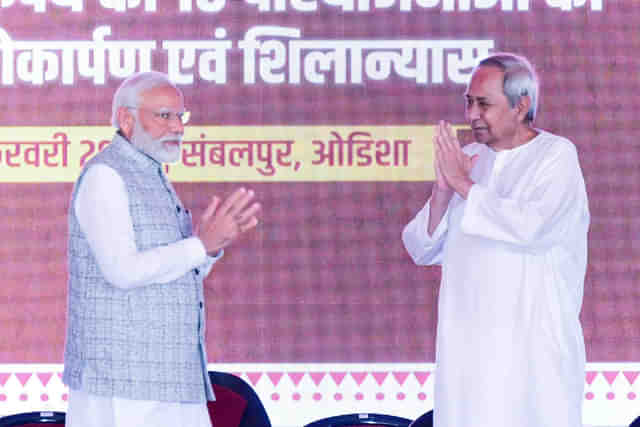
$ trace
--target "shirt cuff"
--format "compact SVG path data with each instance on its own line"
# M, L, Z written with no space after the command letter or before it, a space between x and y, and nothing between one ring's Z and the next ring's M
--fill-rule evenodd
M197 237L191 237L186 240L194 240L194 254L197 252L199 256L203 263L207 261L215 262L219 260L224 254L224 249L219 249L215 255L209 255L206 251L206 249L202 241Z
M447 229L448 217L449 212L449 208L445 211L440 221L436 227L431 235L428 232L428 227L431 215L431 199L427 203L427 211L424 217L424 221L422 225L423 230L426 230L425 236L432 242L439 240L443 236Z
M185 238L184 243L186 251L186 256L192 261L192 265L200 265L206 262L208 258L208 255L204 246L201 240L197 237L190 237L186 239Z
M224 249L219 249L217 253L214 255L207 255L208 260L213 263L217 262L224 254Z

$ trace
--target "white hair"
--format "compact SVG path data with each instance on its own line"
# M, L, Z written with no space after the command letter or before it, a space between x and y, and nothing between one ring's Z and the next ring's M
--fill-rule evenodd
M118 111L121 107L138 108L140 101L140 95L147 90L160 86L171 86L177 89L176 85L170 81L167 75L163 73L154 71L137 73L130 76L119 86L114 95L112 105L112 114L111 123L115 128L119 128Z
M526 58L510 53L497 53L480 61L476 67L489 66L497 67L504 72L503 91L512 108L518 103L523 96L528 96L532 101L524 121L532 122L535 118L538 107L538 101L539 83L538 78L532 65Z

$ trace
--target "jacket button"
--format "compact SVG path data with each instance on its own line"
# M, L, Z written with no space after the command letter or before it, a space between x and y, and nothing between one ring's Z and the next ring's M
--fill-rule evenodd
M197 268L194 270L196 275L199 275L199 269Z
M180 206L176 206L176 209L179 214L181 211L181 207Z

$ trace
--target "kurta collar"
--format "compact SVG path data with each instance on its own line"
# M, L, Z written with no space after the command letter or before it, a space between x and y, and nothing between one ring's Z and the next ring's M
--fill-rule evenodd
M526 143L513 148L504 150L496 151L489 147L488 148L496 153L496 157L508 157L516 155L522 152L526 152L527 151L535 146L537 141L541 139L546 132L540 129L536 129L537 135Z

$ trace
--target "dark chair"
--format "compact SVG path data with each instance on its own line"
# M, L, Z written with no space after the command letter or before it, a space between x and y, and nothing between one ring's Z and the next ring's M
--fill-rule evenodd
M35 412L21 413L0 418L0 427L10 427L14 426L27 427L33 426L34 427L39 427L43 424L46 424L51 427L61 426L59 427L65 426L65 413L61 412L46 412Z
M638 416L630 425L629 427L640 427L640 416Z
M419 417L410 424L410 427L433 427L433 410L430 410Z
M214 371L209 371L209 375L216 398L215 402L208 402L208 409L213 426L226 427L271 427L271 423L264 407L258 396L252 387L240 377L229 373Z
M409 427L411 420L395 416L382 414L370 413L355 413L342 415L321 419L308 424L304 427L369 427L373 426L396 427Z

